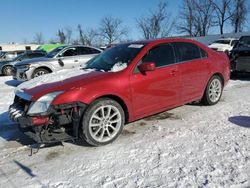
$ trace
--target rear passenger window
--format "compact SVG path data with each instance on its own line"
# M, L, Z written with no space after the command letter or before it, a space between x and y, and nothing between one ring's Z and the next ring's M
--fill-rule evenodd
M201 58L201 54L200 49L199 47L191 43L180 42L178 43L174 43L175 53L176 51L177 60L178 62L187 61L188 61ZM203 55L205 55L204 53Z
M204 58L208 57L208 56L207 52L200 48L201 57Z
M161 45L154 48L150 50L146 56L144 56L143 60L142 58L142 62L154 62L156 67L160 67L168 65L173 64L175 63L175 59L174 52L172 45L168 44L165 45Z
M81 55L96 54L97 54L101 52L97 50L92 48L86 47L78 47L78 54Z
M44 54L40 53L33 53L28 55L30 59L31 58L41 57L46 56Z

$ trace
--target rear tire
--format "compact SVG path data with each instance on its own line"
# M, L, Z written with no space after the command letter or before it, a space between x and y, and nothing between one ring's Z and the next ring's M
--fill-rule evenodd
M125 116L124 111L120 104L113 100L108 98L102 98L92 103L88 108L84 114L82 120L82 126L80 132L80 138L84 140L89 144L93 146L101 146L106 145L113 142L113 141L117 139L121 132L122 132L125 121Z
M221 77L217 76L219 75L214 75L209 81L206 87L202 101L203 104L208 105L214 105L218 103L222 95L223 87L223 83Z
M35 70L32 75L32 78L38 77L44 75L44 74L48 74L49 72L49 71L43 68L39 68Z
M6 65L8 66L4 66L2 70L4 76L11 76L12 74L12 66Z

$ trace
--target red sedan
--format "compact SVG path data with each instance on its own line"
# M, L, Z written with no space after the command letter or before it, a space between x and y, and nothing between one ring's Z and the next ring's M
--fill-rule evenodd
M225 54L216 52L195 41L184 39L171 39L154 40L134 42L118 45L109 49L88 62L87 66L75 75L70 73L71 77L67 77L67 73L63 76L61 80L56 79L56 73L51 76L51 80L40 85L37 78L21 85L16 90L16 94L14 102L10 107L9 112L11 118L19 123L21 130L38 142L44 143L67 139L68 138L83 139L92 145L97 146L108 144L115 140L122 131L124 124L176 107L195 101L201 101L207 105L215 105L220 99L222 94L223 88L227 83L230 77L230 66L228 58ZM47 75L41 79L46 79L50 75Z

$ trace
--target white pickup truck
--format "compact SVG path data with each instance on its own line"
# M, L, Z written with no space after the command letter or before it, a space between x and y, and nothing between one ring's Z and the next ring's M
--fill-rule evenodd
M237 43L238 39L232 38L224 38L217 40L213 42L213 43L208 46L208 47L217 51L225 52L225 53L229 54L230 52L233 48L236 43Z

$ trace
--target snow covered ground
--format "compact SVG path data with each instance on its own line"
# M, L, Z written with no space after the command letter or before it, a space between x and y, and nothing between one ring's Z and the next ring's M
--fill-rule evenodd
M212 187L250 187L250 81L244 80L232 80L226 88L220 103L215 106L210 107L198 105L187 105L127 125L118 140L112 144L97 148L77 145L72 143L63 143L64 146L58 146L43 148L33 156L29 156L31 150L23 144L32 144L33 142L20 133L15 125L9 120L6 112L14 97L13 92L17 82L11 81L11 77L0 77L0 187L112 187Z

